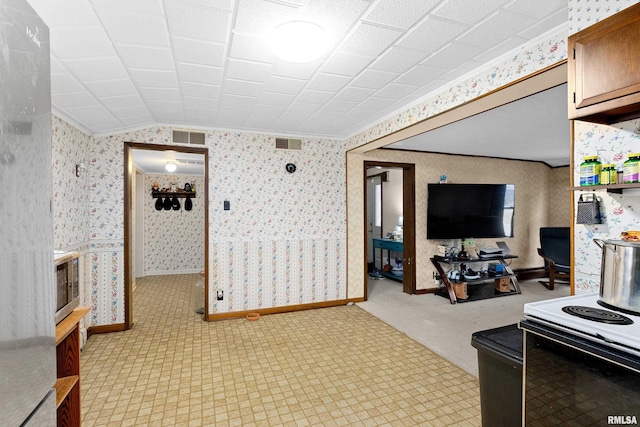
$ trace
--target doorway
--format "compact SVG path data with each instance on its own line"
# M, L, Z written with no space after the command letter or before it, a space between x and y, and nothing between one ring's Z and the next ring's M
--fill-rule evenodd
M365 215L366 239L365 258L366 272L364 294L364 299L367 300L368 291L367 281L370 274L374 277L379 274L402 282L404 293L416 294L415 247L415 165L411 164L368 161L364 161ZM386 265L388 271L379 271ZM394 177L393 182L389 177Z
M202 251L204 276L204 311L208 312L208 219L208 149L203 147L188 147L125 142L124 153L124 209L124 297L125 329L131 329L134 323L133 316L133 292L136 276L140 276L140 269L146 270L139 258L145 251L140 249L141 228L139 220L141 215L140 209L136 209L136 199L140 197L140 191L146 196L151 190L150 185L142 184L136 178L145 175L139 175L134 164L134 154L141 152L146 153L151 157L155 157L152 161L161 161L161 168L165 165L167 161L155 159L170 153L178 160L179 156L189 159L194 157L201 158L201 167L203 171L203 177L202 181L193 197L200 202L202 213L204 247ZM169 209L177 210L181 208L186 209L186 198L182 198L183 207L176 204ZM185 169L189 162L185 161ZM138 218L138 226L136 226L136 218Z

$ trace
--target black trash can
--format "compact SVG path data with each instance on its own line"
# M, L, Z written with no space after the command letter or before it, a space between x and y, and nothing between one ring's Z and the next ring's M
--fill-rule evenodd
M473 333L471 343L478 351L479 384L480 390L482 427L493 427L502 426L507 427L518 426L522 425L522 379L523 357L523 339L522 332L516 324L501 327Z

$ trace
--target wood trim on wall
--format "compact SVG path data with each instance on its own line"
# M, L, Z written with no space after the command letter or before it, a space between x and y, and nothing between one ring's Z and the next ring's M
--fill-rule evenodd
M155 151L173 151L181 153L202 154L204 158L204 190L203 194L204 212L204 272L204 303L205 313L208 313L208 269L209 247L208 184L209 180L208 147L195 147L141 143L124 141L124 148L124 253L124 281L125 329L131 329L133 325L133 305L131 272L133 267L131 260L132 249L131 244L131 210L132 196L131 179L133 171L132 150L135 149Z
M261 315L275 314L299 311L319 308L323 308L341 306L351 304L349 303L363 302L365 298L353 298L351 299L346 299L305 304L286 306L240 311L208 314L205 316L207 321L223 320L230 319L241 318L249 314L257 313Z
M125 323L120 323L118 324L105 325L93 326L87 328L87 340L93 335L108 333L125 331L127 329Z

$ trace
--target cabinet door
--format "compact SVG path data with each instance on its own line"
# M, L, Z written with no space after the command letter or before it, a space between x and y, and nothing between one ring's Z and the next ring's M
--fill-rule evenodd
M638 65L640 60L640 3L587 28L569 38L569 119L577 118L602 123L612 123L640 116L640 69Z

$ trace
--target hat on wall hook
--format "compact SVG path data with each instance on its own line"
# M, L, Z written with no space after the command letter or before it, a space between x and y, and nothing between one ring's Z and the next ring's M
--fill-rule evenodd
M296 170L296 165L292 163L287 163L285 167L287 172L290 173L294 173Z

